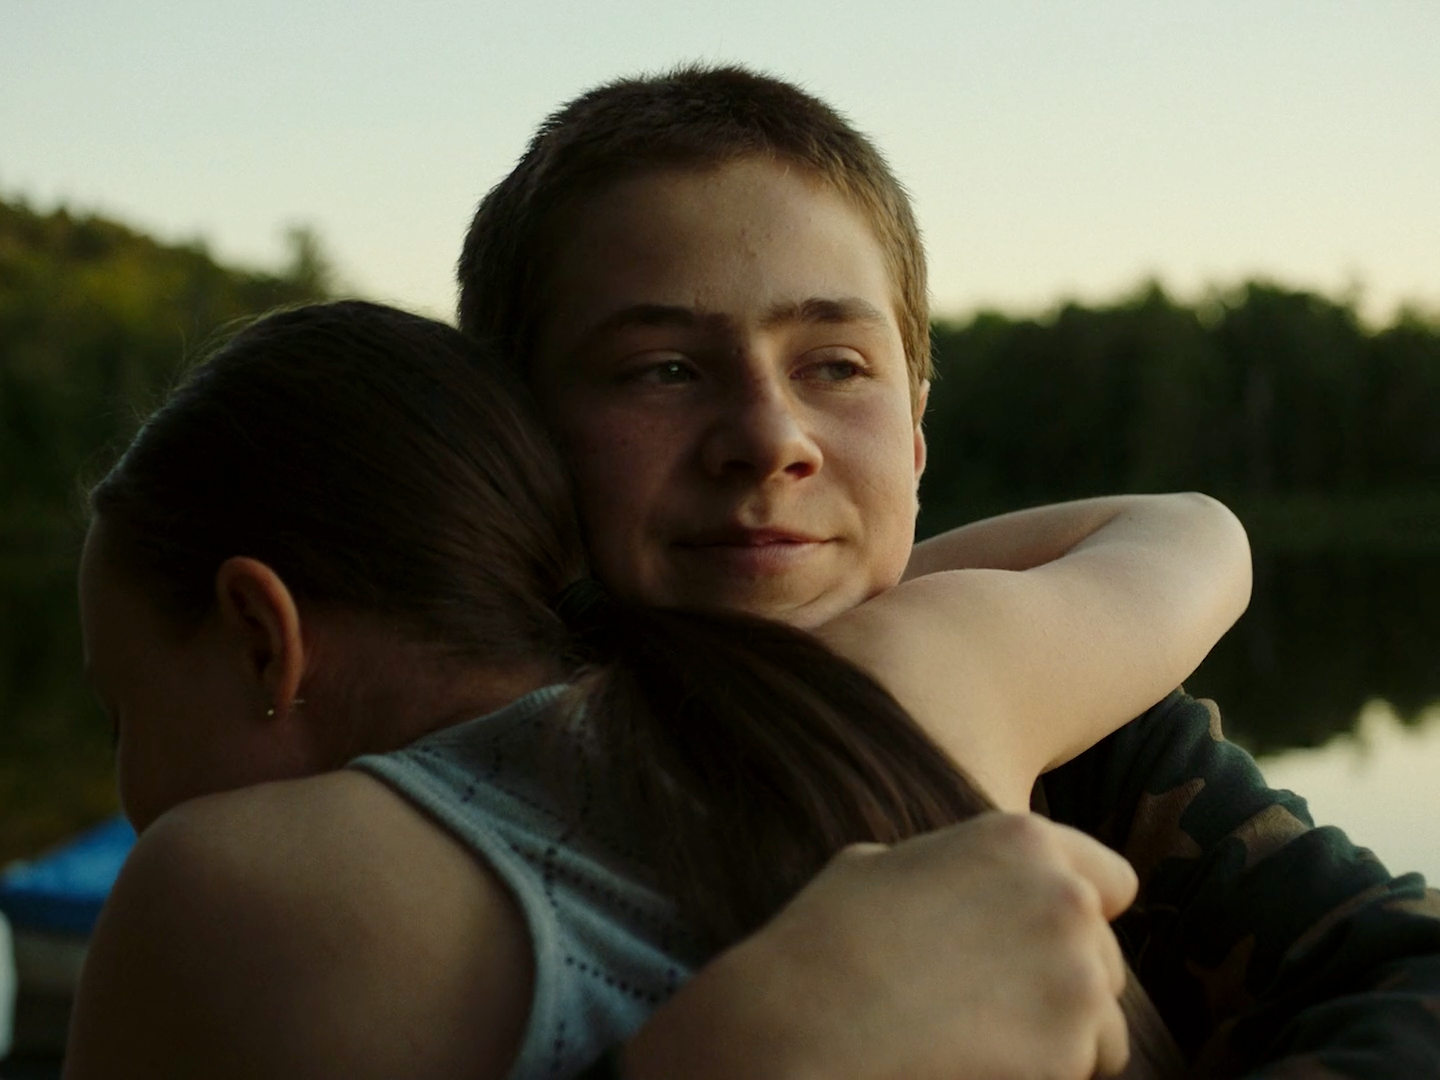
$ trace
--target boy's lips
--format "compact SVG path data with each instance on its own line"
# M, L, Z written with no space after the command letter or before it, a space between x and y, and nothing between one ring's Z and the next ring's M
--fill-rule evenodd
M785 528L767 527L754 528L738 525L726 525L694 533L677 542L677 546L686 547L732 546L743 547L765 546L780 543L800 544L825 542L825 537Z
M830 542L830 538L782 528L748 528L741 526L724 526L716 529L701 531L675 543L673 547L686 558L707 564L724 573L747 577L784 573L795 568L821 550Z

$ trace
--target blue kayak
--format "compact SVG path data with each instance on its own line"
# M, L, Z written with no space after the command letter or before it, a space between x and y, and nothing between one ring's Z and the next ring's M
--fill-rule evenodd
M0 909L16 932L88 936L125 859L136 839L134 831L126 820L118 816L92 828L35 859L13 863L0 874Z

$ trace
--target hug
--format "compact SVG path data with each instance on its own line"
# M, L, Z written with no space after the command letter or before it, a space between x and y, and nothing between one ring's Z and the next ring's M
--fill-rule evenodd
M1081 1076L1118 1071L1150 1030L1133 993L1120 1005L1128 959L1186 1059L1236 1074L1288 1056L1369 1054L1377 1076L1433 1053L1440 925L1414 878L1395 879L1264 781L1201 704L1174 690L1245 607L1251 582L1245 534L1228 510L1201 495L1127 496L1021 511L913 545L930 369L923 251L908 200L873 146L824 105L784 83L732 69L697 69L600 87L550 117L516 170L482 201L461 255L461 330L358 301L279 312L253 323L193 370L95 489L80 586L90 680L116 725L122 804L142 835L98 927L77 1002L67 1076L570 1076L602 1058L626 1076ZM1235 837L1282 809L1293 826L1263 834L1237 863ZM1168 826L1153 807L1177 790L1188 802ZM1308 885L1282 898L1255 885L1289 876ZM1150 1067L1170 1068L1173 1050L1157 1038Z

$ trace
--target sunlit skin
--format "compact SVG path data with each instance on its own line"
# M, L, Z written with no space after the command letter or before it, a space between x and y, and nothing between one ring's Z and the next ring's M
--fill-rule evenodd
M596 574L620 592L656 605L734 608L812 628L896 583L910 554L925 447L909 385L892 284L874 231L844 198L802 169L746 158L715 169L653 172L625 179L589 198L565 221L536 358L535 390L574 468Z

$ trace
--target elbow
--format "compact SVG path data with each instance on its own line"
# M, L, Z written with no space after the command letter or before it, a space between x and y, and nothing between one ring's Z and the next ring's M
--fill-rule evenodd
M1193 491L1178 494L1175 498L1182 501L1191 527L1201 533L1214 559L1217 571L1216 578L1215 599L1227 629L1248 607L1253 586L1253 563L1248 533L1237 515L1221 501L1207 494Z

